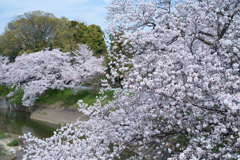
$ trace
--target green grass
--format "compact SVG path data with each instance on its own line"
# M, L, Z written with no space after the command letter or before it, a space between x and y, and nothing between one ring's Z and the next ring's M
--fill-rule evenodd
M18 139L14 139L13 141L7 144L7 146L17 146L19 142L19 140Z
M0 139L5 138L11 137L11 135L9 134L5 135L3 131L0 130Z
M10 101L11 102L17 104L22 104L22 100L24 93L22 89L20 87L11 98ZM14 89L11 89L11 91L14 91Z
M10 89L4 86L0 86L0 96L2 97L6 97L10 91Z
M19 88L16 92L11 98L10 101L13 103L17 104L21 104L22 102L22 98L24 94L23 89L21 88ZM7 96L10 92L15 91L15 88L9 88L5 86L1 86L0 84L0 96L3 97L7 97Z
M86 103L89 105L91 105L96 102L96 98L94 95L94 91L92 90L82 90L78 92L78 93L74 95L72 90L68 89L63 90L51 89L52 90L48 90L42 95L37 99L36 103L40 103L49 105L53 104L58 101L62 101L63 103L63 107L72 105L77 104L78 100L82 99L84 103ZM106 91L105 94L109 96L108 100L112 100L114 91Z
M96 93L92 90L82 90L78 92L78 93L74 95L73 92L73 90L69 89L60 90L56 89L50 89L48 90L36 100L36 103L40 103L50 105L56 103L57 101L61 101L63 102L62 107L65 107L77 104L78 100L82 99L84 103L86 103L89 105L91 105L96 102L96 97L94 94ZM15 94L11 100L12 103L21 104L22 102L22 98L24 93L21 88L16 94ZM5 86L0 86L0 96L5 97L6 97L9 92L15 89L10 89ZM108 90L110 91L105 91L105 95L108 95L109 98L106 100L109 101L113 100L113 95L114 91L112 91Z
M0 155L6 155L6 153L2 152L1 148L0 150Z

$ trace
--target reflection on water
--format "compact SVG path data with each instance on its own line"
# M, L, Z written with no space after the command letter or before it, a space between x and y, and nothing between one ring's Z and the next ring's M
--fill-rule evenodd
M10 103L4 100L0 100L0 130L1 130L5 133L10 133L19 135L23 135L25 133L31 132L32 134L33 135L39 138L44 138L51 137L56 129L52 128L32 120L30 118L31 113L25 112L19 112L14 109L16 109L16 105ZM24 153L21 151L17 151L17 154L16 152L17 158L14 160L21 160ZM23 142L19 141L19 146L24 146Z
M0 130L1 130L6 133L11 133L15 134L22 135L25 133L31 132L31 134L40 138L46 138L52 136L55 129L45 126L42 124L31 120L30 117L30 113L13 111L8 109L2 108L0 108Z

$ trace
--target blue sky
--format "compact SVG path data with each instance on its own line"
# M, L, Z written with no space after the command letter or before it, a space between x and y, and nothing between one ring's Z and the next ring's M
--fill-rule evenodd
M14 19L14 17L18 15L22 15L26 12L39 10L45 12L52 13L57 17L59 18L63 16L69 19L69 20L73 20L85 22L89 25L94 24L99 25L102 29L102 30L106 29L108 25L104 22L106 22L105 17L107 15L107 11L105 7L107 4L111 2L111 0L0 0L0 33L1 35L4 31L5 26L6 27L7 23Z

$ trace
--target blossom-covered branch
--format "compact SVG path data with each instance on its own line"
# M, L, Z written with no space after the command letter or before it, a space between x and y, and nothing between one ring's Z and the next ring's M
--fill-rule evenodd
M168 151L170 159L176 157L181 160L188 159L240 159L240 141L240 75L239 71L240 45L239 33L240 27L240 2L235 0L211 0L183 1L175 5L169 0L158 1L152 0L114 0L107 6L108 12L107 19L110 23L107 33L113 35L120 33L126 33L119 37L119 43L130 44L132 48L128 48L128 52L133 57L127 57L120 53L112 51L109 55L114 61L110 62L119 68L113 67L110 75L106 77L114 81L120 71L126 72L122 82L123 90L119 89L115 91L114 100L104 105L100 102L105 98L101 98L92 106L88 106L79 101L80 110L91 116L88 122L77 122L63 127L51 138L44 140L40 140L30 135L24 135L27 141L35 143L28 148L23 149L27 153L24 157L50 159L110 159L121 158L121 154L127 149L132 150L137 154L132 159L161 159ZM132 68L126 67L127 63Z
M55 49L51 51L48 50L34 53L26 54L16 58L15 62L7 64L9 62L4 61L1 66L5 66L4 75L1 80L1 83L11 87L15 87L15 91L21 88L24 92L24 95L22 99L24 106L29 106L33 105L36 99L48 89L56 89L73 88L77 85L81 85L87 82L94 75L99 73L102 74L105 69L102 64L103 62L103 57L99 58L94 57L92 51L85 45L79 45L79 49L74 52L74 56L71 56L70 53L63 53L59 50ZM16 92L12 92L7 96L11 96Z

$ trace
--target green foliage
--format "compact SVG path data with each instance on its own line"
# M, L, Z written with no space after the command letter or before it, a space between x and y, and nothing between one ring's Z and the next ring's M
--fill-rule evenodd
M120 33L113 36L114 35L111 35L109 36L110 42L110 51L111 53L115 53L115 55L120 55L116 57L119 59L121 59L120 54L124 55L129 58L132 58L133 56L133 55L129 53L129 49L133 48L131 47L133 46L129 43L124 44L123 42L119 42L120 38L124 35L124 33ZM122 81L125 74L125 72L119 71L118 72L119 76L115 78L115 82L117 82L112 86L117 87L121 87L122 89L121 81ZM117 60L112 58L111 60L108 57L104 59L107 64L111 61L116 61ZM110 66L108 64L107 69L106 73L111 74L110 70ZM132 68L132 65L126 64L123 66L127 67ZM114 68L118 68L115 64L111 64L112 67ZM110 80L109 83L111 84Z
M5 86L0 86L0 96L5 97L6 97L9 93L14 91L15 93L16 94L13 94L10 100L10 102L17 104L21 104L22 102L22 98L24 94L23 88L20 87L15 91L15 88L17 87L9 88Z
M6 153L2 152L1 148L0 150L0 155L6 155Z
M82 137L77 137L82 140L87 138L85 137L87 136L80 136Z
M157 118L154 119L157 121L162 121L163 118L161 117Z
M128 159L133 156L138 155L136 153L129 149L125 149L120 155L120 159L116 157L115 158L115 159L120 160L124 160ZM109 150L110 153L114 151L113 150L114 145L112 144L109 145L110 152Z
M14 36L17 34L17 31L15 31L5 30L4 34L0 36L0 54L5 55L7 55L8 56L10 61L14 61L15 58L22 49L22 44L21 37L17 36L19 37Z
M59 48L63 52L70 52L77 49L79 44L86 44L92 49L96 56L107 55L107 47L104 40L104 33L98 25L93 24L88 26L83 23L80 23L76 21L68 21L68 19L64 17L60 18L55 17L52 13L49 13L41 11L31 11L18 16L15 19L8 23L4 33L0 37L0 54L9 56L10 61L14 61L16 57L21 55L24 53L31 53L35 52L40 51L46 48L52 49Z
M179 144L179 146L174 148L175 152L182 152L184 148L185 149L186 148L190 140L188 136L189 136L189 134L179 133L175 135L172 139L174 143L175 144Z
M11 98L10 101L11 102L17 104L22 104L22 100L24 93L24 91L22 87L19 87L19 88L15 90L16 87L10 88L10 91L13 92L14 90L14 95L13 93L12 97L9 98Z
M3 138L5 138L5 136L4 132L0 130L0 136L1 140Z
M51 38L50 42L51 42L49 46L51 50L52 49L58 48L63 52L70 52L77 49L78 47L77 43L74 40L74 34L76 34L76 32L77 31L70 27L71 23L71 22L66 19L68 18L63 18L65 17L61 18L61 23L57 26L52 38Z
M111 52L120 53L130 58L131 58L134 56L128 52L131 47L132 49L132 45L129 42L125 44L123 42L119 42L119 41L124 34L125 33L119 33L117 34L113 35L115 36L111 35L109 36L110 42L111 40L110 45L110 50ZM114 47L115 46L117 47Z
M120 158L119 160L126 160L133 156L138 155L136 153L128 149L126 149L121 153ZM118 159L117 157L116 159Z
M104 40L104 33L101 29L100 26L93 24L88 26L83 23L80 23L76 21L71 21L71 28L75 30L76 31L74 34L74 40L76 43L85 44L86 44L92 49L96 56L105 55L107 54L107 48L106 44Z
M6 97L10 91L10 89L5 86L0 86L0 96L2 97Z
M57 18L51 13L44 12L40 11L31 11L33 12L28 12L18 16L13 20L9 23L4 33L0 37L0 54L7 55L10 59L10 61L14 61L15 57L21 55L25 52L26 53L31 53L39 51L49 47L51 51L51 49L56 48L60 48L64 52L68 51L72 51L72 49L76 49L77 45L73 43L73 36L74 30L70 30L69 25L70 27L70 23L66 18L62 17L61 19Z
M222 137L220 141L219 139L219 143L211 150L216 151L216 153L220 153L219 152L220 149L225 147L225 145L226 147L229 142L229 139L232 139L230 137L235 135L233 134L229 134L229 135ZM240 150L236 152L238 153L239 154L240 154ZM231 133L231 132L232 131L228 132Z
M4 132L0 130L0 139L12 137L11 136L10 134L5 135Z
M53 104L58 101L64 101L64 105L67 106L77 104L78 100L82 99L84 103L86 103L89 105L91 105L96 102L96 98L94 95L94 91L92 90L82 90L77 93L78 94L73 94L73 90L69 89L61 90L53 89L49 89L51 90L47 90L43 95L42 94L36 102L37 103L41 103L49 105ZM106 93L104 94L109 96L108 100L112 100L114 91L109 91L111 90L104 92Z
M11 137L11 135L9 134L7 134L6 137L7 138Z
M7 146L17 146L19 142L19 140L18 139L14 139L13 141L7 144Z
M78 100L82 99L84 103L91 105L96 102L96 96L100 96L94 92L97 92L93 90L82 90L77 93L78 94L74 94L73 95L74 91L70 89L61 90L55 89L48 89L44 94L39 97L36 102L39 103L41 103L49 105L56 103L58 101L64 101L64 106L70 106L76 104L77 104ZM22 87L21 89L20 87L12 97L11 96L10 102L17 104L21 104L22 102L22 98L24 94ZM4 86L0 86L0 96L6 97L9 92L14 91L14 88L8 88ZM105 95L109 96L108 97L107 101L109 101L113 100L113 95L114 91L108 90L109 91L105 91Z

